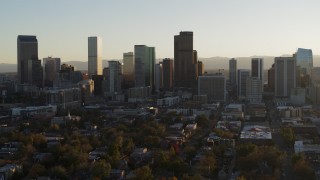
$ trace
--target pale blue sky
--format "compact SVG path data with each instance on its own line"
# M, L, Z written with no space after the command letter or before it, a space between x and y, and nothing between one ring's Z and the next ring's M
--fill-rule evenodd
M87 61L87 36L99 35L103 40L103 59L121 59L123 52L133 51L134 44L145 44L149 46L156 46L156 58L173 57L173 36L182 31L194 31L194 48L198 51L199 57L205 57L222 56L233 57L257 55L265 55L278 56L284 54L292 54L298 47L311 48L315 54L320 54L320 0L314 0L227 0L136 0L53 0L2 0L0 4L0 26L1 30L0 51L0 63L16 63L16 41L17 35L36 35L39 43L39 58L50 56L61 57L63 61L78 60Z

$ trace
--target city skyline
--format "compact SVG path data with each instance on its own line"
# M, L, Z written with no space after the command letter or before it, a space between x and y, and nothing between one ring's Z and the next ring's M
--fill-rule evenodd
M195 35L194 40L194 49L198 50L199 57L212 57L216 56L235 57L261 55L279 56L283 54L291 54L300 47L312 49L314 54L320 54L320 41L317 36L320 26L316 24L320 12L318 9L320 2L314 1L305 2L293 1L284 1L252 2L247 0L242 2L229 2L205 1L199 5L191 1L179 1L173 2L169 1L153 2L144 1L134 2L101 2L93 4L85 1L51 2L30 1L26 2L16 1L4 2L0 8L0 18L3 23L0 59L0 63L14 63L16 59L15 38L19 35L36 35L39 41L39 58L50 56L59 57L64 61L78 60L87 62L87 36L101 36L104 43L102 59L122 59L122 52L132 52L135 44L147 44L157 48L157 58L173 57L173 47L172 38L178 31L193 31ZM166 13L154 12L154 6L158 9L166 9ZM55 8L58 13L48 13ZM197 13L189 13L198 9ZM297 20L300 26L296 25ZM304 13L299 13L302 9ZM88 9L89 5L93 8Z

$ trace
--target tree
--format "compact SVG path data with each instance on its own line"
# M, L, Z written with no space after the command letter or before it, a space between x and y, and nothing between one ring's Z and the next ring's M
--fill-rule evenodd
M281 133L284 140L287 144L287 145L291 147L294 143L295 139L294 134L294 132L292 128L282 128Z
M300 180L307 179L315 179L315 175L314 171L310 166L305 160L299 160L294 164L293 169L294 173L296 177L296 179L302 179Z
M208 127L210 123L208 119L205 115L200 115L196 117L196 121L197 123L200 127Z
M152 171L149 166L144 166L142 167L135 170L134 170L133 174L134 172L135 178L133 179L140 180L150 180L154 179L153 176Z
M93 176L102 179L100 178L105 178L109 176L111 168L111 165L104 160L101 160L93 164L93 166L91 170Z
M55 166L51 168L50 171L51 177L62 179L68 179L67 176L66 169L64 167L60 166Z
M37 177L46 175L47 171L47 170L43 165L39 164L34 164L31 168L28 175L29 178L37 178Z

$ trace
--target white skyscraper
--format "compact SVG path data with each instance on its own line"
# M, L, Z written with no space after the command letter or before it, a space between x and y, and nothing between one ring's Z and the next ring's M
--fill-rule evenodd
M102 75L102 41L100 37L88 37L88 73L90 76L95 75Z

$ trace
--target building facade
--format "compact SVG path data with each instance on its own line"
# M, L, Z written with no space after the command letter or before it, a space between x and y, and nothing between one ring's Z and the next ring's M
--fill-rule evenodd
M257 77L247 77L246 84L246 99L249 103L254 104L260 104L262 101L262 89L263 89L262 85L262 81Z
M311 49L308 49L298 48L297 52L295 53L296 63L297 66L300 66L302 75L303 74L308 74L310 75L312 67L313 67L313 54Z
M275 57L275 96L278 97L290 97L290 95L291 89L296 87L296 62L294 57Z
M196 85L198 75L197 72L198 70L197 65L198 67L197 58L197 52L193 50L193 32L180 32L180 34L175 36L174 37L174 87L179 88L181 87L194 89Z
M173 87L173 73L174 75L173 68L173 60L168 58L164 58L166 59L163 59L162 65L163 71L163 89L166 90L171 90Z
M30 83L30 77L29 77L31 69L30 68L30 63L33 64L27 61L33 60L38 61L38 42L36 36L20 35L17 38L17 66L18 78L18 82L21 84L26 83Z
M149 47L145 45L135 45L134 50L135 48L134 54L135 52L135 87L140 87L151 86L152 90L154 90L154 77L155 69L154 71L155 65L155 48L153 47Z
M238 72L237 76L238 78L237 87L238 91L236 92L238 92L238 96L240 99L244 99L246 95L247 81L247 77L251 76L250 75L250 70L244 69L239 69Z
M263 58L252 58L251 63L251 77L256 77L260 80L261 80L263 86L264 78L264 73Z
M224 75L216 74L214 75L207 75L199 76L198 81L198 95L207 95L207 101L210 102L225 102L226 100L226 79Z
M126 52L128 53L123 53L123 77L125 81L125 82L128 86L132 86L134 85L135 77L134 79L135 72L134 74L135 66L134 61L135 63L134 53L132 52Z
M122 67L120 62L118 61L108 61L109 67L109 69L107 77L107 92L112 94L117 93L121 93L122 89L121 90L122 78Z
M61 64L61 60L60 58L48 57L47 58L43 58L44 76L44 85L47 86L52 87L54 83L58 78L59 77L58 72L59 74Z
M155 90L156 92L160 92L162 90L163 86L163 66L162 62L159 62L159 63L155 65Z
M99 37L88 37L88 72L89 76L96 75L102 75L102 39Z

